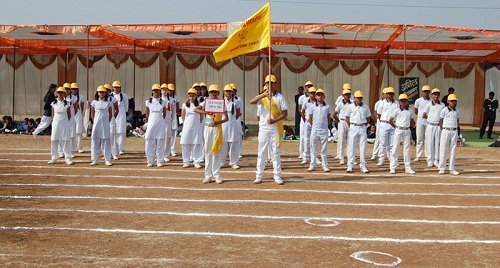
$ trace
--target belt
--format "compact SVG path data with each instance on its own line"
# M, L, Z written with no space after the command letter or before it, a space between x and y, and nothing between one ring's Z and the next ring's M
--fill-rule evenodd
M439 126L439 123L429 123L430 125L435 126Z
M454 131L458 129L459 128L445 128L447 127L443 128L443 129L451 131Z
M396 128L402 130L409 130L409 127L401 127L397 126Z
M205 126L210 127L212 127L212 123L205 123Z
M367 124L361 124L351 123L351 125L358 126L364 126Z
M340 118L341 121L345 121L345 119Z
M380 122L385 123L390 123L386 120L380 120Z

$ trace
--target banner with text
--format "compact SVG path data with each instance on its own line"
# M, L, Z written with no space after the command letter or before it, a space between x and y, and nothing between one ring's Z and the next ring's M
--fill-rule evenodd
M415 102L419 97L419 78L417 77L402 77L400 78L399 79L399 94L400 94L404 93L408 95L409 100L409 104L414 104Z

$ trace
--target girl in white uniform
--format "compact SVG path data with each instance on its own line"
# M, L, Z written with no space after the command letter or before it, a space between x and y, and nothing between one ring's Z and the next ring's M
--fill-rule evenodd
M234 169L239 169L238 162L239 161L241 138L241 126L238 122L240 111L240 102L235 100L233 94L233 87L230 85L226 85L224 88L224 93L225 97L224 99L226 107L226 111L228 115L228 120L222 124L222 128L224 136L221 157L221 164L225 164L229 153L229 165ZM206 143L207 141L206 137L205 139Z
M53 120L52 124L51 141L51 160L47 163L54 164L58 157L58 146L61 147L67 164L72 165L73 163L70 158L71 158L70 137L70 120L71 116L70 105L65 99L66 91L63 87L59 87L56 91L57 95L57 99L51 104L52 108L52 116Z
M161 86L161 93L162 99L165 103L166 104L165 127L165 134L164 157L164 162L169 162L170 151L172 140L172 135L173 131L172 126L173 118L173 114L172 110L175 109L175 104L170 96L167 83L163 83Z
M128 97L125 93L121 91L121 83L118 81L114 81L112 85L114 89L113 96L116 100L118 104L118 112L115 119L116 123L116 129L115 138L113 144L113 154L115 154L117 150L119 155L123 155L125 151L126 140L127 126L127 116L126 114L129 108L129 104Z
M74 155L76 144L76 124L75 115L79 108L77 101L77 97L71 94L71 85L70 83L66 83L65 82L64 87L66 91L66 100L70 105L71 116L70 121L70 146L71 158L73 158L76 156ZM60 146L61 151L59 156L62 157L63 153L62 150L62 146Z
M118 113L118 105L117 101L113 96L111 92L112 89L110 84L105 84L103 87L106 89L108 101L111 103L112 110L111 115L112 113L110 124L110 136L111 152L113 159L118 160L118 151L116 147L117 146L114 146L115 142L116 126L116 117Z
M178 98L175 94L175 88L174 84L171 83L167 85L168 87L168 91L171 103L172 111L172 129L171 146L170 150L166 150L166 155L170 151L171 157L172 156L177 156L176 149L176 140L178 129L178 114L180 111L180 106Z
M191 156L193 161L195 168L201 168L200 162L202 158L203 144L202 146L203 139L201 136L200 131L202 119L199 114L194 111L200 104L197 99L197 94L196 89L190 88L188 91L188 98L187 102L182 105L182 112L183 128L180 143L182 145L182 149L183 167L185 168L189 167Z
M164 161L165 143L165 119L167 111L167 102L161 98L160 92L161 88L159 84L154 84L152 87L152 96L149 100L145 102L146 110L146 116L148 119L148 124L145 136L145 152L147 160L147 166L152 168L155 154L156 154L157 166L159 167L163 166Z
M102 151L104 156L106 166L113 165L110 161L111 155L111 143L110 122L113 116L112 112L113 110L113 103L108 99L106 88L100 85L97 89L95 100L92 101L91 106L91 116L93 123L91 138L91 166L97 165L100 152Z
M82 134L84 130L83 117L84 110L85 104L85 99L83 95L79 94L79 88L77 83L76 82L71 84L71 92L74 97L76 97L76 103L78 104L78 108L76 112L75 113L75 122L76 128L75 126L76 140L76 148L80 154L84 152L82 144Z

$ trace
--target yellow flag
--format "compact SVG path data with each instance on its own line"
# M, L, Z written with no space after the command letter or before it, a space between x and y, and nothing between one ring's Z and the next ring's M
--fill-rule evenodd
M267 3L266 5L253 15L242 23L239 28L230 35L226 40L213 54L216 62L227 60L237 56L256 51L269 47L271 43L271 34L270 3Z

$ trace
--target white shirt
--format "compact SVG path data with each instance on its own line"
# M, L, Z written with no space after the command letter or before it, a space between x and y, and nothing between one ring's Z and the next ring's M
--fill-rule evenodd
M269 115L270 111L264 105L260 99L258 103L258 105L262 105L260 111L260 115L259 128L268 129L276 129L277 131L277 125L275 124L271 124L273 125L268 124ZM280 113L283 113L284 111L288 111L288 106L286 101L283 95L277 92L273 95L272 99L274 100L280 111ZM270 107L272 107L273 106L270 101ZM273 118L274 119L275 118L271 116L271 118Z
M440 113L440 117L443 121L442 127L445 128L457 128L458 126L458 122L460 114L459 110L456 106L454 110L450 110L449 107L446 107L442 109Z
M312 100L309 99L305 100L302 106L302 108L304 112L306 122L305 122L309 130L312 126L312 122L309 122L309 116L312 110L310 110L310 107L314 106L317 103L310 101Z
M343 99L343 95L340 95L335 102L335 104L336 106L340 104L341 103ZM354 101L354 98L352 93L350 96L350 100L353 104Z
M349 100L349 102L344 102L343 100L336 106L335 111L339 114L338 118L342 120L345 119L346 112L348 107L348 106L353 102Z
M377 114L378 108L380 106L384 99L381 99L377 101L374 106L374 110ZM377 121L379 120L377 117Z
M393 100L393 102L388 102L386 98L385 100L382 101L377 110L377 114L381 115L380 116L380 120L383 121L388 121L391 115L393 110L399 107L399 103L397 101Z
M397 127L408 128L410 127L411 120L414 120L414 115L415 117L414 111L408 107L406 108L408 109L403 109L400 107L397 109L393 110L392 114L391 116L394 122L394 123Z
M329 118L331 114L331 107L327 103L323 103L323 105L320 105L316 103L312 104L314 105L309 105L309 114L312 114L313 118L312 125L312 131L314 131L323 130L328 132L328 124Z
M422 125L428 125L428 120L422 117L424 113L424 109L427 105L428 104L432 102L432 100L431 98L425 99L424 97L420 97L415 101L414 108L417 109L418 109L418 117L417 124Z
M439 124L440 118L440 114L441 110L446 106L440 101L439 100L439 104L434 104L432 101L424 107L423 110L424 113L427 114L427 119L428 123L437 124Z
M299 105L303 105L304 101L310 98L309 97L307 94L308 93L305 93L299 97L298 102Z
M348 107L346 111L346 118L349 118L351 124L366 124L367 120L367 118L371 117L371 113L369 107L365 104L363 103L359 106L354 103L353 103L348 106Z

